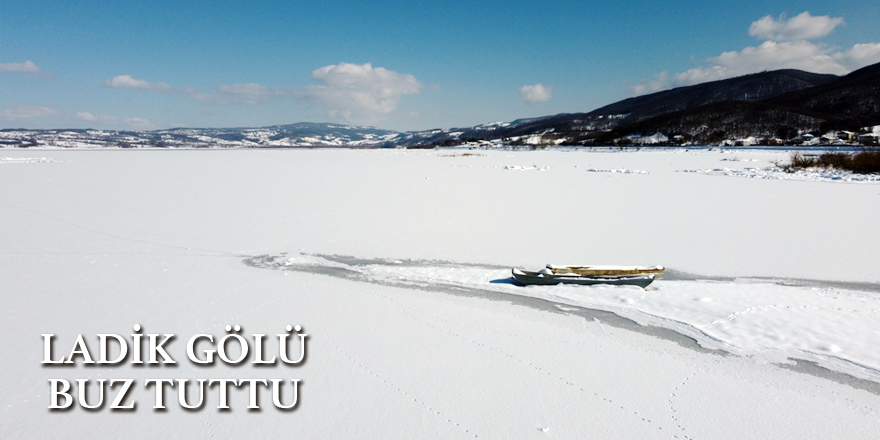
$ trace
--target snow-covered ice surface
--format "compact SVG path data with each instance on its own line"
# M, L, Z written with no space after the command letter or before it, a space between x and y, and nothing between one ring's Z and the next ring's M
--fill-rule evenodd
M535 165L528 166L514 165L503 166L503 170L524 171L545 171L549 170L549 167L542 167Z
M57 151L52 166L12 166L0 168L0 319L5 333L0 344L0 437L270 438L874 438L880 426L877 340L880 230L868 226L880 220L880 184L798 180L724 178L681 170L714 169L730 152L485 152L484 156L443 157L440 151L273 150L207 151ZM155 333L174 333L182 339L200 332L222 335L224 325L241 324L244 333L280 333L286 325L302 325L309 334L308 360L300 367L200 367L186 361L181 339L169 346L179 363L175 368L94 367L42 368L42 333L55 333L64 352L78 333L95 345L97 333L129 334L136 323ZM295 412L247 411L247 390L230 389L231 411L218 411L216 389L207 392L205 409L186 412L173 403L166 412L152 411L152 389L136 389L136 412L48 411L48 378L70 378L234 378L301 378L300 403ZM510 284L509 267L539 268L548 263L665 265L671 272L646 290L622 287L521 287ZM787 156L783 153L738 151L729 168L765 167ZM509 173L504 166L539 163L544 173ZM583 170L645 170L647 175ZM4 151L10 157L26 158L28 152Z
M5 164L28 163L49 163L56 162L53 158L39 157L0 157L0 164Z
M598 169L590 168L585 171L590 172L607 172L611 173L632 174L649 174L648 172L643 170L621 169Z
M719 168L696 170L683 170L683 172L691 172L707 174L764 179L789 180L847 182L869 182L876 183L880 182L880 173L864 174L853 173L849 171L826 168L820 168L802 169L791 172L787 172L776 166L761 168L755 168L751 167L742 169Z

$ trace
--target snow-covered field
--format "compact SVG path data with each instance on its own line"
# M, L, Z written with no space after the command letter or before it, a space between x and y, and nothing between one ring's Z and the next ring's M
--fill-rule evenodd
M766 169L788 155L776 152L612 152L409 151L393 150L77 151L5 151L0 164L0 288L4 337L0 346L0 437L268 438L874 438L880 425L880 229L880 182L826 173L787 175ZM186 339L198 333L226 336L225 325L241 325L243 335L285 333L285 326L301 325L308 336L307 360L299 366L199 366L186 360ZM79 333L96 353L99 333L131 334L136 323L146 332L178 335L168 346L177 366L43 366L43 333L56 334L56 357L66 355ZM248 410L248 388L229 387L230 411L218 410L218 388L208 387L203 409L186 412L177 403L177 390L166 389L167 412L154 410L154 389L142 386L145 379L301 378L298 407L290 413L275 410L268 387L262 390L263 410ZM510 283L510 266L538 269L546 264L664 264L669 274L645 290L625 287L517 286ZM138 403L134 411L49 411L49 379L136 379L130 399Z

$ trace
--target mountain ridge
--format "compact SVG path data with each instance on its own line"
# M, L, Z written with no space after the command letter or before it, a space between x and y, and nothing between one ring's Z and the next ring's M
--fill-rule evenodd
M618 145L636 142L642 137L659 133L668 139L676 136L689 142L708 144L736 138L754 137L787 139L808 132L816 133L831 130L857 131L861 128L880 124L880 62L840 76L789 69L762 72L666 90L629 98L583 113L566 113L465 127L403 132L347 124L302 122L249 128L176 128L146 131L77 129L53 130L0 129L0 146L27 147L45 145L65 147L267 148L322 147L358 148L451 146L469 142L492 141L496 144L531 145Z

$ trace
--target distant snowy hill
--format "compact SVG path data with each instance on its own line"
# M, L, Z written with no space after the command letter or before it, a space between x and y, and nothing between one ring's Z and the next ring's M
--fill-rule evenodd
M490 133L496 139L507 139L506 143L538 145L568 144L579 145L601 145L639 143L639 139L661 134L671 142L688 142L704 144L745 137L789 139L805 131L820 134L833 130L846 130L857 132L864 127L880 125L880 63L853 72L843 77L817 74L791 69L759 73L669 90L623 100L587 113L565 114L520 121ZM474 130L458 130L478 140L486 139ZM450 143L449 139L435 139L436 144Z
M464 144L550 146L559 144L578 145L650 144L654 138L665 143L685 143L708 144L733 139L753 137L757 139L789 139L804 133L823 134L831 130L846 130L858 133L861 128L880 125L880 64L875 64L842 76L816 74L792 69L764 72L668 90L623 100L586 113L565 114L477 125L472 127L438 129L403 133L370 127L323 123L302 123L255 128L180 128L150 131L74 130L0 130L0 146L25 148L39 146L74 148L120 147L125 148L312 148L316 147L369 148L414 147L429 148Z
M459 143L463 140L493 138L495 133L514 128L532 119L526 119L510 122L500 122L459 129L439 129L404 133L371 127L324 123L301 123L254 128L178 128L148 131L127 131L84 129L0 129L0 146L25 148L32 147L95 148L109 147L122 148L326 148L330 147L351 148L388 148L418 145L431 145L447 143Z
M576 145L603 145L635 143L659 133L672 142L688 142L703 144L748 137L789 139L803 132L823 134L831 130L846 130L857 132L864 127L880 125L880 64L875 64L842 76L816 74L792 69L767 72L673 89L623 100L587 113L563 114L521 121L498 129L491 133L493 139L506 139L507 143L533 145L571 144ZM457 130L477 140L488 139L475 130ZM451 139L431 139L436 144L450 143Z
M257 128L177 128L164 130L144 131L85 130L78 129L66 130L0 130L0 145L25 147L42 146L91 148L110 147L133 148L155 147L164 148L261 148L284 147L345 147L349 148L393 146L400 133L376 128L323 123L299 123Z

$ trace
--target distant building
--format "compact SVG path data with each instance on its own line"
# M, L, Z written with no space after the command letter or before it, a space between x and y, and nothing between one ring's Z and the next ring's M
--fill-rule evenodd
M669 141L668 137L657 131L654 135L648 136L633 135L629 136L629 140L634 144L648 145L659 144L665 143Z
M850 141L854 140L857 136L856 137L856 133L848 131L838 131L837 134L837 138L846 141Z
M880 144L880 133L868 133L866 134L862 134L858 136L858 142L863 145L872 145L872 146Z
M734 146L749 146L756 145L757 143L757 139L752 136L748 136L750 137L735 140L734 142Z

